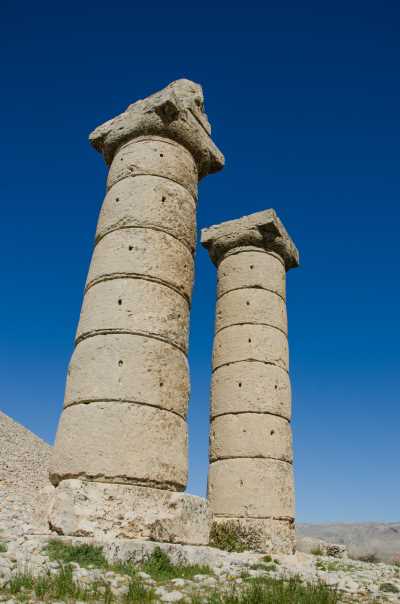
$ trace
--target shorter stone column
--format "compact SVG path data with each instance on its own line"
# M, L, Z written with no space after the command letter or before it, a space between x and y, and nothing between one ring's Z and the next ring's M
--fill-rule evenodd
M294 490L292 465L291 412L291 398L288 366L287 322L285 296L285 271L298 265L298 252L283 226L273 210L268 210L235 220L202 230L202 243L208 250L212 260L218 269L218 285L215 335L213 353L209 480L208 493L210 506L214 516L214 530L233 530L245 546L265 552L276 553L293 553L295 546L294 521Z

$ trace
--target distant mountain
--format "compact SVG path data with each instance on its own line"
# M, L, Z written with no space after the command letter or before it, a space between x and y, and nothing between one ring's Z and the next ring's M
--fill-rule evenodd
M352 523L324 524L297 524L297 531L299 550L306 549L310 542L308 538L346 545L350 555L356 557L370 554L374 554L383 560L391 560L396 559L400 560L400 523L376 523L373 522L356 524Z

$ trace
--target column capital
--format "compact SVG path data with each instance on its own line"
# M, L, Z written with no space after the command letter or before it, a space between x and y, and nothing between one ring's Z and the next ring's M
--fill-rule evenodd
M203 229L201 233L201 243L208 251L211 259L216 266L228 252L236 248L253 247L259 248L276 253L281 257L287 270L299 266L299 254L297 248L273 209L269 209L234 220L229 221Z
M224 156L212 141L211 136L211 127L204 109L204 98L201 86L189 80L181 79L171 83L162 90L132 104L121 114L99 126L90 134L89 139L94 148L102 153L107 164L111 163L117 149L123 144L137 137L153 135L171 139L179 143L190 151L196 161L200 178L223 168L224 164Z

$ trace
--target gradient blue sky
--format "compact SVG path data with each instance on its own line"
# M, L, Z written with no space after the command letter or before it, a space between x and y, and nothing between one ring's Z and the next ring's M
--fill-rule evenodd
M52 443L62 404L65 375L73 343L99 208L103 198L106 167L87 141L89 131L130 104L182 76L202 83L214 139L226 155L226 169L200 184L199 228L270 207L275 208L301 251L301 267L288 274L288 296L298 516L299 521L400 521L399 438L400 412L399 328L400 64L400 8L398 2L298 2L234 3L28 2L3 4L0 43L2 59L1 129L2 155L1 199L3 228L0 243L2 296L0 318L0 408ZM204 249L198 248L191 333L190 492L204 494L206 486L210 365L215 299L215 271Z

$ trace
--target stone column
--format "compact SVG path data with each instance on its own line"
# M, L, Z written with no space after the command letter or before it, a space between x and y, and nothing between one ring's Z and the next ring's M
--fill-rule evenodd
M214 516L214 532L233 531L239 540L252 549L274 553L290 553L294 551L294 491L292 465L291 416L291 400L288 364L287 325L285 296L285 271L298 265L298 253L282 224L273 210L268 210L202 230L202 241L218 270L218 286L215 335L213 351L209 483L209 503Z
M90 136L91 144L101 153L109 167L106 195L97 226L95 246L87 280L74 351L68 371L64 407L58 430L50 476L57 488L50 514L50 524L59 533L73 535L112 535L194 543L207 541L207 512L203 499L176 493L185 489L187 480L187 413L189 382L187 356L189 315L193 280L193 256L195 247L197 187L199 179L223 167L223 157L210 138L211 130L204 110L201 86L187 80L179 80L157 93L128 107L125 112L97 128ZM191 517L193 509L198 509L196 522Z

